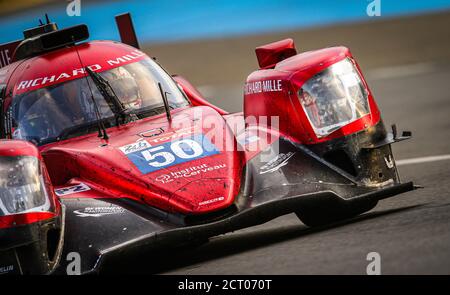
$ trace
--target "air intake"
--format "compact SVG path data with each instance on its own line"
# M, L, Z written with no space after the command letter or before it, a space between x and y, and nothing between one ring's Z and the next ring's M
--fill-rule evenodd
M28 29L23 32L24 38L25 39L33 38L33 37L47 33L53 32L58 30L57 24L53 23L47 23L49 24L44 24L34 28Z
M83 24L63 29L37 35L21 42L17 48L14 55L14 61L32 57L54 50L67 46L73 45L78 42L88 39L89 35L88 27ZM35 30L42 27L45 27L53 24L49 24L30 30ZM31 35L36 33L38 31L26 33Z

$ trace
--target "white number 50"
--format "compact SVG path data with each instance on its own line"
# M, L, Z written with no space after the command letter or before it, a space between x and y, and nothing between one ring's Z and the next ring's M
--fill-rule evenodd
M203 154L203 149L201 145L197 142L193 140L189 139L186 139L174 142L170 146L172 153L163 151L161 152L153 153L164 149L164 146L159 146L143 151L142 154L150 166L157 167L161 167L166 166L174 162L175 158L174 153L178 158L186 159L195 158ZM188 146L193 153L188 154L182 146L183 144ZM162 161L156 161L157 156L163 159Z

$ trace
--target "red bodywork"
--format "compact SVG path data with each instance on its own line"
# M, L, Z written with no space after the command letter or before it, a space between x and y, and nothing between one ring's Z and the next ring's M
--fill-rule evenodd
M4 216L0 216L0 229L32 223L42 220L51 219L61 214L61 207L55 193L46 168L41 155L36 147L30 143L23 141L0 140L0 157L16 157L25 156L37 158L41 164L41 171L43 175L45 183L47 187L50 200L52 204L51 209L53 210L46 212L33 212Z
M256 71L250 75L247 80L247 84L263 81L280 81L282 86L282 91L278 92L246 93L244 101L244 112L246 116L254 116L257 118L268 114L279 117L280 133L296 142L307 144L315 144L351 134L373 126L380 121L380 113L373 96L364 79L359 67L347 47L333 47L320 50L302 53L282 61L268 69L264 69ZM339 129L326 137L318 138L312 128L303 109L297 96L298 90L312 77L323 70L348 57L357 67L365 87L368 94L369 104L371 113ZM288 48L291 49L291 43L287 43Z
M283 42L258 49L262 69L248 76L247 84L268 80L278 91L245 94L244 113L228 115L225 111L208 103L188 81L178 75L174 77L191 102L191 106L171 111L173 118L171 122L162 114L108 129L109 140L99 139L95 133L39 147L39 152L28 144L5 140L0 147L0 155L6 155L13 146L18 154L32 151L33 155L43 159L53 186L58 189L84 184L90 189L61 198L127 198L169 212L185 214L200 214L226 208L234 202L241 188L241 177L245 163L280 136L305 144L314 144L353 133L374 125L380 120L379 111L367 85L371 113L323 138L316 138L296 95L298 89L312 76L333 64L345 58L353 59L348 49L343 47L330 48L296 55L293 42ZM73 46L14 63L0 70L0 84L7 84L3 111L7 110L14 96L29 91L85 76L82 66L90 66L92 70L100 72L145 58L145 54L135 48L120 43L107 41L97 41L77 45L82 64ZM183 136L203 133L221 151L216 154L144 174L137 169L120 148L144 140L152 146L159 145ZM230 128L230 122L240 122L249 117L279 116L279 126L256 127L259 139L270 137L268 141L262 140L256 151L225 149L226 145L237 146L236 137L243 136L243 128ZM30 216L28 222L37 221Z

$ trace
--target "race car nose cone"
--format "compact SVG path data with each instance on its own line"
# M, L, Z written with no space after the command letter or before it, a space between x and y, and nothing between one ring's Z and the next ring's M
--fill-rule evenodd
M234 182L231 178L213 178L211 179L202 179L190 182L189 184L172 194L169 201L171 205L177 208L190 213L188 214L199 214L219 210L229 206L233 203L235 195Z

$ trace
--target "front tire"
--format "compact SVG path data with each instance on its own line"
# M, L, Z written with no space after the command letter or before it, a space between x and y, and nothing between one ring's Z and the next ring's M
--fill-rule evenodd
M377 205L378 201L376 199L375 201L371 200L371 201L362 202L358 202L358 204L344 204L341 202L330 202L313 204L300 208L295 212L298 218L306 225L310 227L324 226L325 225L330 224L352 218L357 216L372 209Z

